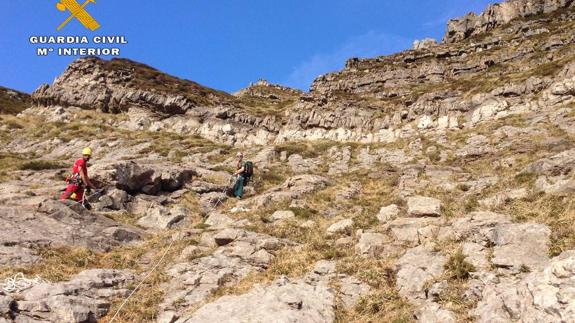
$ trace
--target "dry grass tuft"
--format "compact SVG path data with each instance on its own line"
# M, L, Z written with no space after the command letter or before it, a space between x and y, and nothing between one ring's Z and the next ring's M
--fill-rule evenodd
M407 301L400 296L395 288L395 273L392 260L388 259L369 259L356 256L351 256L338 261L338 271L346 274L355 276L372 288L372 292L365 296L361 297L357 304L352 309L345 309L342 304L338 304L336 322L413 322L413 308Z

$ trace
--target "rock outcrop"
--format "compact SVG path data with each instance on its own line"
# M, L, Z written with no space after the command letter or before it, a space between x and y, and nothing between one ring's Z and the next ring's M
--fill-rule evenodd
M35 105L77 107L87 109L96 109L106 112L114 112L127 111L131 108L141 108L163 114L184 114L189 111L205 106L223 104L231 100L230 96L224 93L204 87L194 82L176 78L160 72L148 66L125 59L102 60L95 57L89 57L73 62L61 76L56 79L52 85L43 85L34 92L32 96Z
M550 13L566 7L573 6L573 0L509 0L501 3L490 5L484 12L479 15L471 13L462 18L450 20L448 24L447 32L443 41L450 43L459 41L472 36L484 34L489 31L499 26L504 25L510 22L514 19L527 17Z
M31 264L39 259L36 251L37 247L79 246L101 251L109 251L113 247L139 240L141 233L139 229L120 224L101 215L94 214L82 208L79 203L44 200L36 210L27 210L22 208L6 207L0 207L0 221L5 232L0 239L0 265L18 265Z
M42 283L22 292L16 300L0 295L0 314L9 316L16 322L67 322L71 323L96 322L106 315L112 306L111 300L115 297L127 297L130 292L129 285L136 279L132 273L122 271L97 269L82 272L69 281L60 283Z

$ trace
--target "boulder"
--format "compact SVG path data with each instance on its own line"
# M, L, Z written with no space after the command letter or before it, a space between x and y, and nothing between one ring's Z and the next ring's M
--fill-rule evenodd
M354 277L346 277L340 280L340 296L345 307L348 308L353 308L357 303L362 296L369 294L371 288L366 284Z
M329 165L328 174L331 176L343 173L347 173L349 170L349 166L351 159L351 148L348 146L342 148L341 151L338 147L334 146L335 147L330 148L327 153L330 158L333 162Z
M112 189L111 191L107 193L107 196L110 197L112 203L111 204L110 208L113 210L121 210L125 209L125 206L129 199L129 197L128 193L122 190L116 189Z
M214 236L214 239L217 245L220 246L226 245L245 235L245 233L243 230L235 229L224 229L224 230L220 232Z
M399 215L400 211L399 207L395 204L391 204L391 205L384 207L382 207L377 215L377 217L380 223L386 223L394 219Z
M418 321L424 323L453 323L458 322L454 313L446 309L442 308L439 304L430 302L426 302L424 306L420 307L415 315Z
M337 192L335 196L336 202L344 202L349 201L349 200L354 198L360 194L362 189L361 183L357 182L352 182L349 186L342 189Z
M142 166L132 161L128 162L115 164L115 179L117 188L132 193L144 193L150 195L155 195L161 191L173 192L179 189L196 174L194 170L181 168L174 165L150 165Z
M528 191L524 188L519 188L521 189L516 189L504 192L501 192L490 197L480 200L479 203L482 206L486 208L495 208L504 205L509 202L514 200L526 198L528 195Z
M257 153L255 157L251 160L253 161L255 166L263 168L268 166L272 161L278 157L278 153L275 147L266 147Z
M571 194L575 192L575 180L570 178L566 176L553 176L555 177L540 176L536 181L534 187L534 192L543 192L549 194L563 196Z
M418 196L414 196L407 199L408 216L413 217L436 217L441 216L441 201L437 199L428 197Z
M111 307L113 298L125 298L130 292L128 286L134 281L134 277L131 273L124 271L101 269L82 271L68 282L39 284L23 292L15 304L19 311L13 313L17 322L41 321L60 322L92 322L100 319L107 314Z
M356 253L364 257L379 257L384 251L386 244L389 244L389 239L385 235L378 233L368 233L370 232L361 234L359 241L356 246Z
M345 219L331 225L327 230L328 235L329 234L336 234L340 233L351 234L351 233L353 226L353 220L351 219Z
M515 270L519 270L524 266L532 270L541 268L548 262L548 250L550 243L550 237L551 231L546 225L527 223L525 224L507 224L496 227L491 233L494 246L492 262L496 267L510 268Z
M153 229L169 229L173 227L179 223L187 217L189 213L187 209L180 207L170 208L162 206L156 206L149 209L146 213L146 215L138 220L138 225L146 228Z
M311 159L304 159L301 155L297 154L293 154L289 156L289 157L287 162L294 174L303 174L312 172L316 170L318 166L318 161Z
M572 150L567 150L560 153L547 158L541 159L530 164L525 168L524 172L529 173L533 173L539 175L555 176L566 175L570 174L575 168L575 149L570 149Z
M204 213L208 213L218 206L225 202L228 198L228 194L221 192L210 192L212 193L208 193L201 195L200 200L200 205L202 206Z
M157 175L153 169L145 168L134 162L127 162L125 163L121 163L115 166L116 176L115 174L116 185L119 189L134 193L142 192L145 186L150 191L152 186L156 192L161 188L161 177Z
M286 211L276 211L272 214L271 219L273 222L285 220L295 218L295 215L293 211L288 210Z
M217 227L224 228L230 226L234 223L234 220L227 216L221 213L217 212L212 212L204 222L205 224L213 227Z
M301 198L311 193L321 190L332 183L327 178L316 175L309 175L299 175L291 177L284 182L283 184L273 188L245 202L253 205L255 207L264 207L273 203L277 203Z
M412 245L417 245L427 241L433 240L439 233L441 223L441 220L436 218L398 218L386 224L386 228L389 228L395 239L402 243Z
M443 273L447 258L439 253L431 250L427 247L422 245L408 250L397 262L398 271L396 277L396 283L400 295L413 301L424 300L426 297L424 290L424 286L427 281L433 278L438 277Z

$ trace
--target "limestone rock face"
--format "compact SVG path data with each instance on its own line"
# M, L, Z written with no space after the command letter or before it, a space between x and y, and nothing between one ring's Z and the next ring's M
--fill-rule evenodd
M413 41L415 42L413 44L413 49L416 50L427 49L436 45L437 43L437 41L435 39L431 38L425 38L427 39Z
M130 292L127 286L135 280L132 273L115 270L96 269L82 272L69 281L60 283L46 283L37 285L23 292L17 301L12 301L11 309L8 313L13 316L17 322L65 322L76 323L97 321L107 314L111 307L111 297L126 297Z
M574 296L572 291L572 287L575 280L575 252L569 251L553 259L546 265L530 273L524 278L518 281L507 279L502 280L499 284L486 286L482 295L483 299L478 304L474 313L478 318L478 322L509 321L511 320L557 322L573 320L575 316L575 309L573 305Z
M161 206L157 206L159 207L150 208L143 217L138 220L138 225L142 226L146 228L161 229L167 229L171 228L187 217L190 211L180 207L176 208L169 208Z
M160 307L164 313L170 311L175 313L184 312L187 307L196 305L207 299L217 288L232 286L251 273L259 272L265 270L275 258L275 254L286 246L292 246L293 243L273 237L233 228L227 228L212 233L206 232L196 239L200 241L200 248L207 248L212 250L211 254L188 261L175 264L166 270L170 280L165 284L166 296Z
M258 286L243 295L229 296L223 296L214 302L203 306L190 316L178 320L179 323L204 322L271 322L333 322L335 318L335 294L333 289L328 286L329 279L334 277L335 263L329 262L318 262L312 272L308 273L304 278L292 281L285 277L279 278L270 285L266 286ZM357 299L358 295L366 293L368 289L360 283L354 280L347 279L344 284L348 301L353 304L353 298ZM358 288L349 286L354 283L359 284Z
M158 112L166 113L181 114L211 101L215 103L223 103L230 100L230 96L214 90L203 87L194 82L181 80L166 75L148 66L123 59L117 59L106 61L93 57L76 60L67 69L51 86L45 85L41 87L33 93L33 99L35 103L49 105L70 106L114 112L125 111L130 107L135 106L145 107ZM165 86L162 91L158 91L158 86L149 80L155 75L164 78ZM187 89L179 94L174 93L173 89L178 87Z
M11 209L0 207L0 221L6 230L0 239L0 255L0 264L5 265L28 264L38 259L34 250L34 246L45 246L49 245L56 246L80 246L102 251L110 250L112 247L139 240L141 234L141 230L120 224L101 215L94 214L84 209L77 203L46 200L39 205L37 210Z
M232 322L244 321L249 322L302 322L306 321L315 322L332 322L335 318L333 305L334 301L334 293L325 285L314 286L301 281L290 282L286 279L282 279L265 288L257 288L242 296L225 296L214 302L202 307L189 318L178 322Z
M501 3L490 5L481 15L469 14L461 18L451 20L448 24L448 29L444 41L450 43L462 40L475 35L484 33L498 26L508 23L513 19L532 16L544 13L549 13L573 5L573 1L569 0L509 0Z
M272 221L280 221L294 218L295 216L294 212L289 210L287 211L277 211L273 213L271 217L272 219Z
M367 257L378 257L383 254L384 250L389 240L385 235L377 233L363 233L360 238L358 243L356 249L357 254Z
M391 205L384 207L382 207L377 215L378 220L382 223L385 223L391 220L392 220L399 215L400 211L399 207L395 204L391 204Z
M543 225L533 224L512 224L499 226L492 232L495 244L492 261L495 266L519 269L524 265L531 270L533 269L540 268L546 264L548 259L548 251L550 232L549 228Z
M427 280L437 277L444 271L443 267L447 259L443 256L435 252L424 246L420 246L409 250L403 257L398 260L397 265L399 269L396 282L398 286L399 293L403 296L414 300L425 299L424 285Z

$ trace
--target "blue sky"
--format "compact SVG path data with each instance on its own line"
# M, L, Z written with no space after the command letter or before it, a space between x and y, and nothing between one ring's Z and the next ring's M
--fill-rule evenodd
M74 58L53 56L37 58L34 45L29 44L29 36L104 35L125 35L130 44L122 46L121 57L138 61L179 77L192 80L208 86L230 92L234 92L261 78L274 82L306 90L314 78L324 73L341 69L349 57L370 57L392 53L410 48L413 40L428 37L441 39L448 19L470 12L480 12L492 1L482 0L297 0L221 0L217 1L197 0L146 1L138 0L96 0L96 4L88 4L86 10L100 22L102 27L94 32L88 31L78 22L74 20L58 33L55 28L69 15L56 9L57 0L0 0L0 85L30 93L42 83L51 83Z

